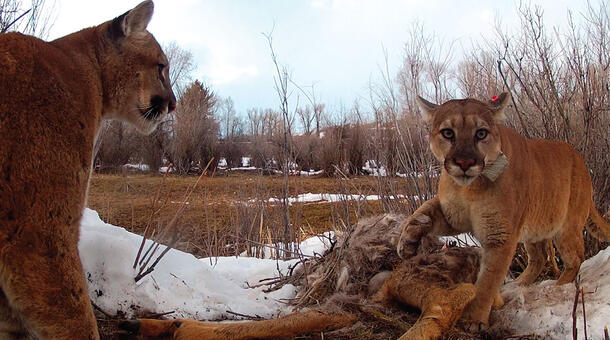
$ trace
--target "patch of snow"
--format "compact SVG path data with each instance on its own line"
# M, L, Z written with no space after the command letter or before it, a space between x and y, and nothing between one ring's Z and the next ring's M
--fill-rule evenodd
M158 171L160 172L158 173L163 173L163 174L167 172L168 167L167 166L164 166L160 167ZM170 169L170 173L175 171L173 167Z
M316 194L312 193L308 193L304 194L301 194L296 197L288 197L289 204L300 203L328 203L345 201L350 200L358 200L356 201L368 200L372 201L381 199L381 195L370 195L348 194L338 194L320 193ZM269 198L268 202L275 203L279 203L283 201L283 198ZM393 195L388 197L389 199L406 198L406 195Z
M250 289L247 284L254 284L261 278L276 277L278 269L285 273L297 260L285 261L265 260L250 258L225 258L197 259L193 255L172 249L163 258L152 273L136 284L133 278L137 275L132 265L141 241L141 236L128 232L124 229L103 222L95 210L85 209L81 223L79 250L88 286L89 295L96 304L106 311L111 313L122 311L129 317L133 316L135 306L143 311L158 312L176 311L172 317L203 319L227 319L236 318L229 311L250 315L257 315L267 318L290 312L290 308L281 301L295 297L296 287L288 285L274 292L264 294L263 287Z
M227 162L225 158L223 157L224 158L220 158L220 159L217 166L220 168L226 168L227 166Z
M460 246L474 246L481 247L480 243L472 234L468 233L462 233L462 234L451 236L443 236L439 237L440 240L445 243L453 242L458 243L455 245Z
M241 164L242 162L242 167L249 167L250 165L251 157L242 157Z
M366 172L371 176L376 176L384 177L388 175L386 169L382 164L381 166L374 160L367 160L362 168ZM433 170L433 166L429 166L428 171L420 171L405 173L397 172L396 175L397 177L406 178L422 178L426 176L434 177L438 177L439 175L438 171Z
M298 174L301 176L312 176L319 175L325 172L322 170L317 171L311 170L309 171L300 171Z
M294 253L292 257L301 257L298 255L302 255L306 257L321 256L323 255L325 251L331 247L331 241L335 241L335 234L332 230L319 235L308 238L298 244L298 246L294 243L290 243L290 251ZM285 245L281 243L275 244L268 247L263 247L262 251L259 250L258 255L266 259L273 258L278 251L277 249L284 249ZM257 251L256 247L252 247L252 253L258 252ZM240 254L240 256L246 256L247 252L245 251Z
M502 294L506 302L505 306L492 312L492 321L495 327L499 326L513 329L518 334L537 334L544 338L557 339L572 339L572 311L576 289L573 283L557 286L555 280L548 280L526 287L519 286L514 282L510 282L503 287ZM591 258L583 262L579 273L580 283L585 293L585 307L587 323L587 334L589 339L604 339L603 328L610 325L610 247ZM576 322L579 338L584 338L583 323L582 301L579 301L576 314Z
M236 167L228 169L228 170L235 171L254 171L259 170L259 168L252 166L243 166L241 167Z
M384 166L379 166L376 161L372 160L367 160L362 168L362 169L367 172L372 176L379 176L383 177L387 176L387 172Z
M301 242L299 246L299 250L303 255L310 256L319 256L323 255L325 251L331 247L331 240L335 240L335 235L334 231L329 231L317 236L311 237Z
M139 163L137 164L124 164L123 167L129 169L134 169L142 171L147 171L149 170L149 166L146 164Z

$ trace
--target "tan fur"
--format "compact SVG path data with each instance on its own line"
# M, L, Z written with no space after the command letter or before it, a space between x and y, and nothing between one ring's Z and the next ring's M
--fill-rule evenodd
M175 99L169 84L167 65L167 59L151 34L145 30L153 11L153 2L147 1L118 18L50 42L16 33L0 34L0 198L0 295L0 339L23 336L47 339L98 339L98 334L77 249L79 224L86 197L91 166L93 144L101 119L118 118L132 123L142 132L150 132L164 115L175 107Z
M156 339L197 340L201 339L212 340L238 340L261 339L273 339L293 337L302 334L307 334L333 330L347 326L356 321L355 315L330 313L317 310L311 310L287 315L276 319L259 321L224 323L212 322L203 322L192 320L179 319L175 320L162 320L142 319L121 324L119 327L137 334L138 339Z
M528 266L518 279L521 284L531 284L543 269L546 259L544 250L549 239L553 239L558 248L565 267L557 284L570 283L575 277L584 258L583 228L589 220L589 229L599 237L610 238L610 225L599 216L593 204L591 180L583 159L568 143L524 138L512 129L501 124L504 106L509 102L509 96L503 93L495 103L484 103L474 99L452 100L438 106L421 99L421 107L430 125L430 149L443 165L437 197L424 203L404 224L398 251L406 256L413 252L413 241L422 234L449 235L472 231L484 248L481 268L476 282L477 296L465 311L464 318L476 328L487 324L491 307L506 274L518 242L524 242L528 255ZM484 169L490 167L503 154L508 162L496 178L485 177ZM489 132L484 139L478 140L475 135L480 128ZM455 135L450 139L443 135L442 129L451 129ZM431 223L422 223L421 214L432 218Z
M446 334L455 324L462 314L464 308L475 298L476 290L474 284L479 266L481 249L473 247L449 248L436 253L420 254L410 259L406 260L391 272L378 291L373 297L373 301L393 301L421 309L421 315L417 322L399 339L420 340L438 339Z

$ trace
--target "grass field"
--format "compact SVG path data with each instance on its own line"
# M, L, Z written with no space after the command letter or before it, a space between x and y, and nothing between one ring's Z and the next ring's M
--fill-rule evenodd
M179 241L175 247L200 256L234 255L253 245L278 242L281 238L281 231L283 227L284 209L281 203L270 203L269 198L282 196L285 182L283 176L265 176L252 173L225 172L202 178L185 205L183 210L177 217L176 227L160 238L160 242L166 242L176 234ZM88 205L99 213L101 218L107 222L142 234L147 226L159 234L181 208L186 192L198 181L196 176L167 176L133 173L117 174L95 174L92 178L89 192ZM384 201L345 201L333 203L294 203L289 208L290 227L296 241L306 237L326 231L340 229L361 217L401 208L400 200ZM306 193L343 193L369 195L385 191L390 187L393 194L406 194L407 183L401 179L382 179L364 176L347 179L316 177L303 177L291 176L289 180L288 192L290 197Z

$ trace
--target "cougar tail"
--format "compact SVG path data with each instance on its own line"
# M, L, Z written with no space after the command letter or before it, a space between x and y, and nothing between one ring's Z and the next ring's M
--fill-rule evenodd
M586 228L592 235L598 239L606 242L610 241L610 224L607 219L610 217L610 213L606 213L606 217L602 217L596 209L594 204L591 204L590 212L587 221Z

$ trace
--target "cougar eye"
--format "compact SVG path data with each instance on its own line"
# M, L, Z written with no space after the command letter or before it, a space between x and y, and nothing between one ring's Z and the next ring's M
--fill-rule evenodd
M163 82L165 81L165 77L163 73L164 70L166 66L165 64L160 63L156 66L158 66L159 79Z
M486 138L488 134L488 130L484 129L480 129L478 130L477 130L475 135L478 140L482 140Z
M454 137L454 131L451 129L444 129L440 131L440 132L443 137L447 139L453 139Z

